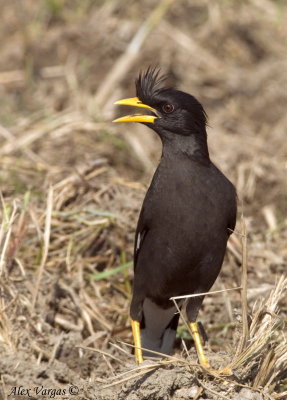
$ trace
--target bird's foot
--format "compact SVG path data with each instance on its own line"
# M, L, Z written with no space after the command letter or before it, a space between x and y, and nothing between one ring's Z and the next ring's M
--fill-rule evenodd
M198 324L195 322L190 323L190 324L190 326L191 332L193 337L199 361L202 367L209 372L213 374L222 375L231 375L233 374L232 370L230 366L226 366L225 368L219 369L218 370L211 368L208 360L204 352L203 345L198 327Z

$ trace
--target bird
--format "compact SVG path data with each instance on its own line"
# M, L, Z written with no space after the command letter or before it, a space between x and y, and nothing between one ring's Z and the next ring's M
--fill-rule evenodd
M176 296L199 295L187 298L186 304L179 303L180 308L185 307L185 314L195 346L200 364L207 369L212 369L204 351L202 337L197 319L205 294L210 290L221 270L229 236L235 229L237 210L237 197L235 187L210 159L207 141L207 115L201 103L192 95L164 84L166 78L157 67L150 67L145 71L140 73L135 82L136 90L136 97L119 100L114 104L136 107L143 112L117 118L112 122L140 122L155 131L162 143L162 152L161 157L143 201L135 233L133 293L130 308L130 315L135 351L136 363L142 363L145 357L158 354L167 355L172 354L179 320L179 314L171 298Z

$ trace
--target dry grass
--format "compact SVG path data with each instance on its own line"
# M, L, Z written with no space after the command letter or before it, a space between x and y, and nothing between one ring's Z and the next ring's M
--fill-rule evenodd
M50 384L61 386L64 379L60 371L65 371L67 382L78 381L86 388L89 380L104 386L121 382L130 384L150 371L163 366L167 371L173 366L196 376L194 398L227 398L233 400L240 390L248 390L266 399L283 399L287 391L286 370L286 288L287 234L286 137L287 121L285 112L287 75L285 5L279 1L222 2L188 1L184 4L170 1L158 2L150 0L141 4L131 0L125 9L119 1L75 1L72 5L65 0L9 2L2 0L2 21L0 32L3 39L0 62L1 217L0 234L0 345L3 356L1 361L2 385L6 394L12 382L11 369L23 385L42 380L36 376L45 369ZM183 323L179 330L180 338L186 339L186 347L173 358L161 363L134 368L126 366L126 360L133 360L128 346L114 341L132 343L128 315L132 276L131 265L134 228L140 204L160 151L158 140L143 127L115 127L110 122L116 115L113 100L134 95L133 81L139 69L157 63L170 75L170 83L193 93L204 103L210 117L209 140L212 158L234 182L238 191L240 211L244 213L248 238L239 221L228 245L228 252L222 274L213 290L222 291L215 296L207 296L201 317L210 337L212 361L225 365L231 360L236 376L228 378L203 374L189 345L188 333ZM238 291L225 291L242 285L241 297ZM217 354L224 349L221 361ZM95 398L92 394L86 393L86 398Z

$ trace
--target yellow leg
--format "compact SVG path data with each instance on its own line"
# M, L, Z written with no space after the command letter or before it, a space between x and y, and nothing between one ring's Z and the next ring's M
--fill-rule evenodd
M204 353L203 345L202 342L198 328L198 326L196 322L191 322L190 325L190 327L192 335L195 345L199 360L200 363L203 367L208 368L209 368L209 363Z
M209 363L205 355L201 338L198 328L198 326L196 322L191 322L190 325L191 332L193 337L200 364L211 372L217 374L232 375L232 371L230 367L228 366L220 370L215 370L211 368Z
M140 327L140 323L137 321L131 319L131 322L133 337L135 348L135 358L137 363L139 363L143 362L143 359L141 345Z

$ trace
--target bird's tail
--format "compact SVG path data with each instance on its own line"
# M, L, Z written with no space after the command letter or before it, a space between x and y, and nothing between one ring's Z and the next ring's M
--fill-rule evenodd
M168 355L172 354L179 317L175 305L167 309L162 308L150 300L146 298L143 305L143 320L141 324L141 334L142 346L143 348L158 352ZM148 351L143 351L143 356L147 356L156 357L156 354Z

